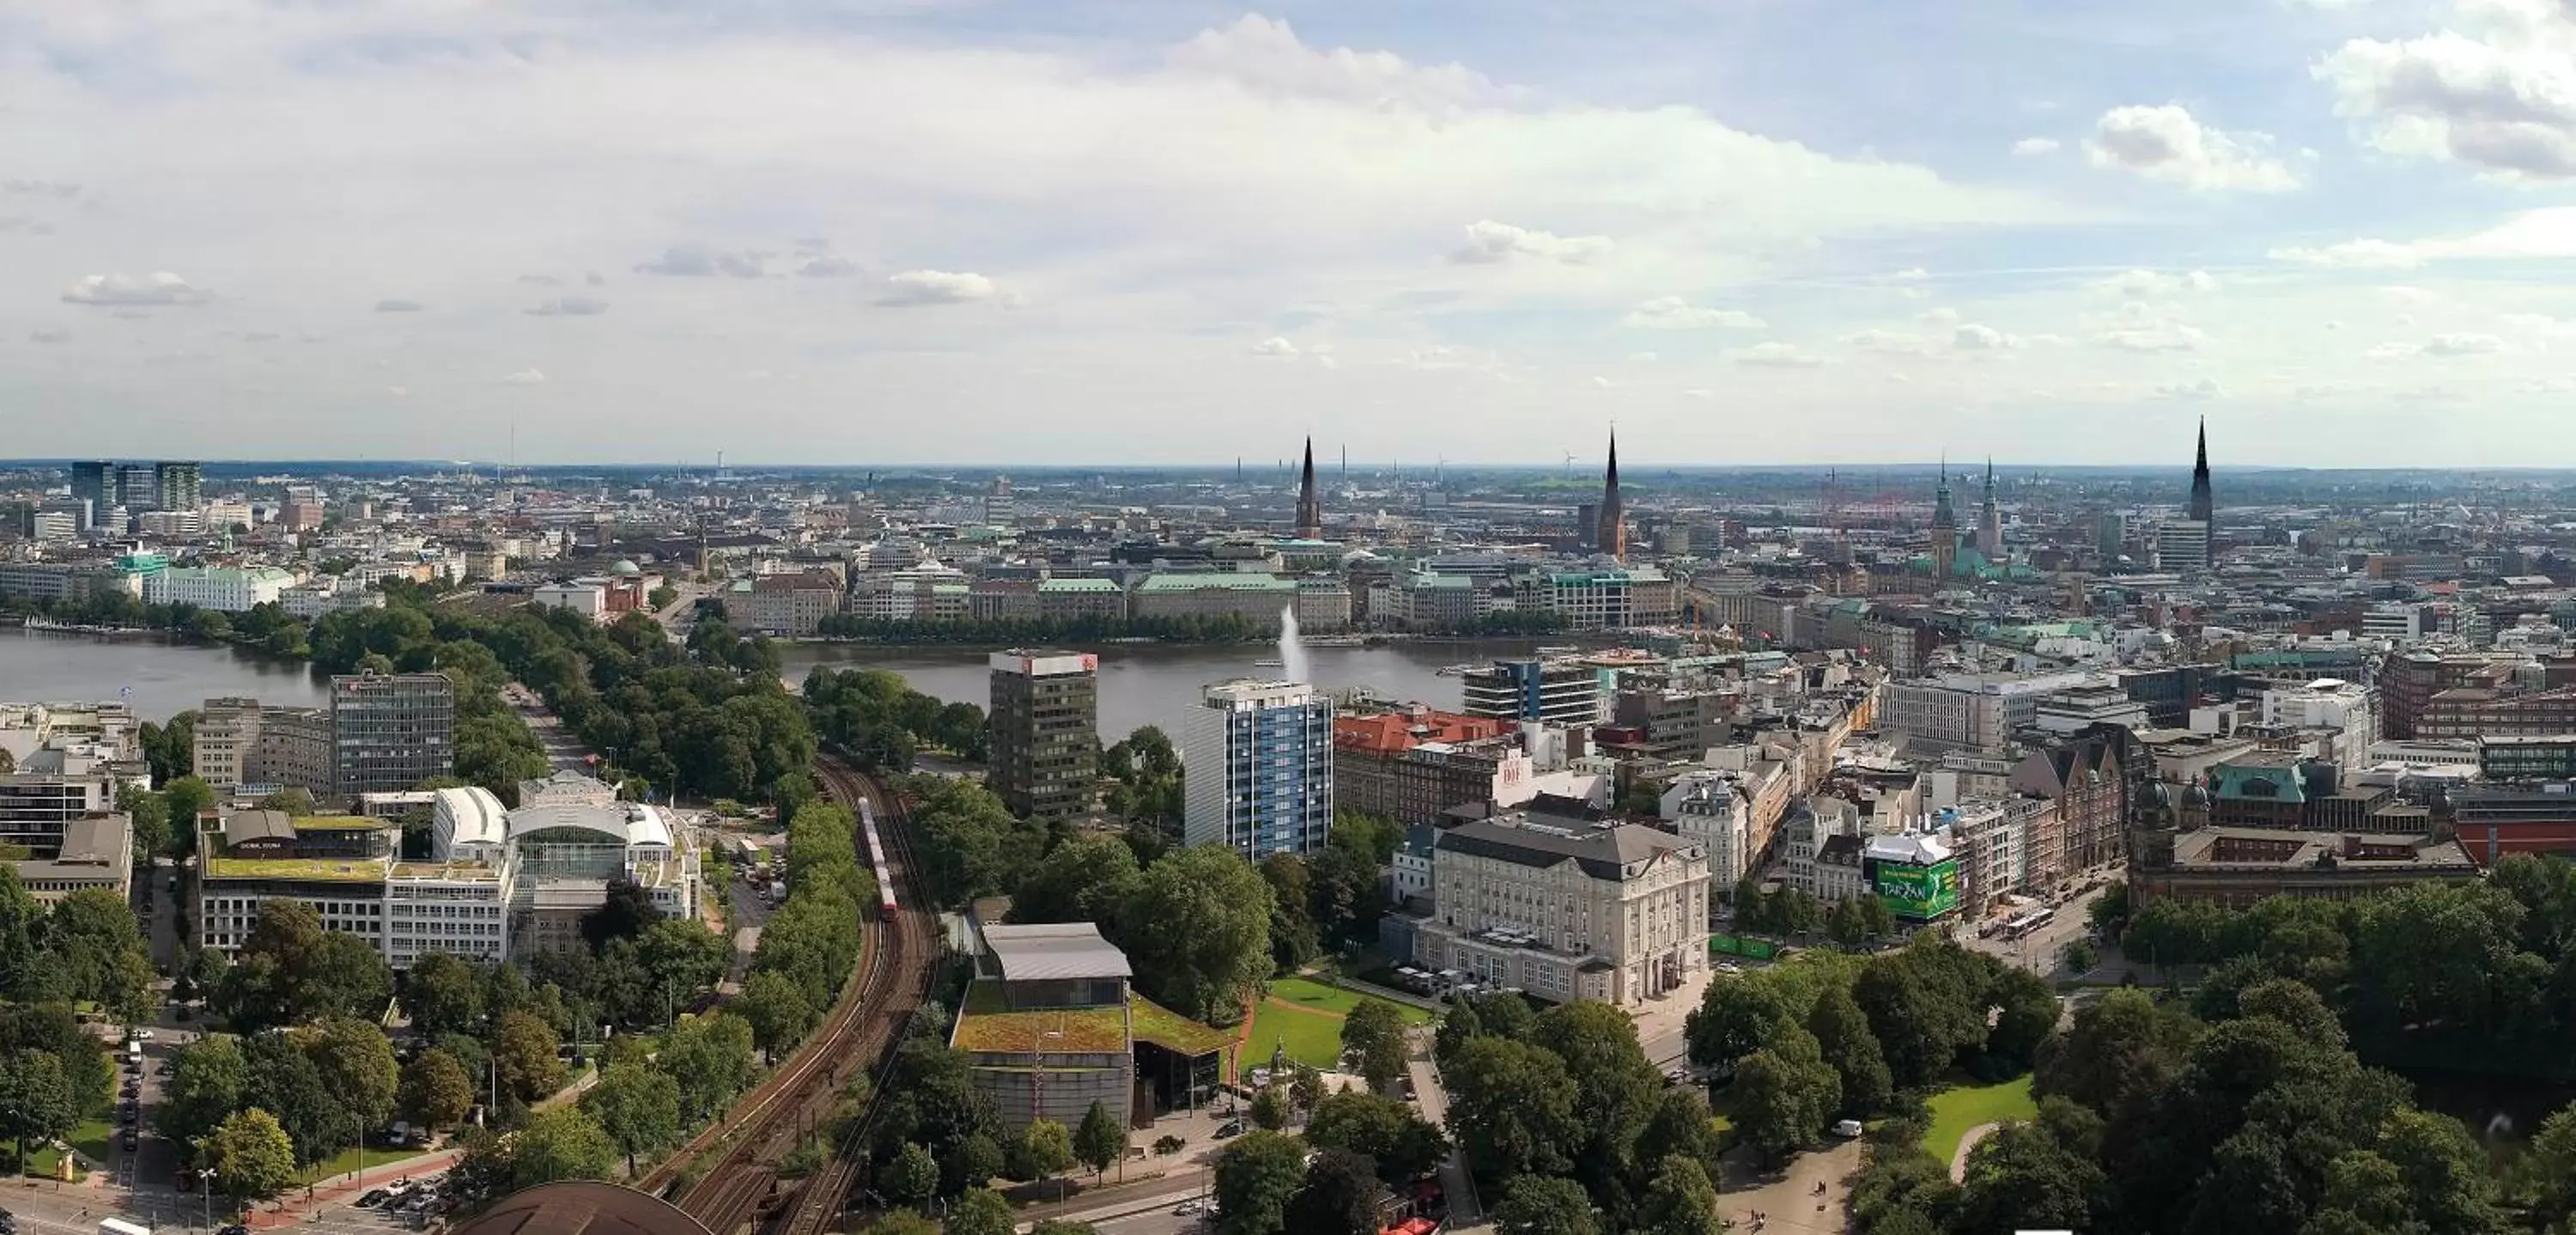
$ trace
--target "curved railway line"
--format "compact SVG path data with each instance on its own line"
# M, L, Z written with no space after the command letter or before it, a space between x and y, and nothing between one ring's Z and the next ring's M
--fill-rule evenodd
M816 766L825 793L864 818L873 813L886 853L868 852L881 893L894 889L893 907L862 906L870 922L858 975L844 990L818 1031L716 1123L637 1182L641 1189L658 1194L668 1191L688 1164L704 1160L712 1164L671 1199L715 1235L779 1229L792 1235L816 1235L838 1216L861 1162L866 1118L813 1175L801 1181L782 1180L775 1167L804 1137L821 1135L849 1075L864 1068L872 1079L871 1110L903 1028L924 999L937 947L936 919L922 908L914 870L909 824L901 805L882 785L829 758ZM864 828L857 847L869 851Z

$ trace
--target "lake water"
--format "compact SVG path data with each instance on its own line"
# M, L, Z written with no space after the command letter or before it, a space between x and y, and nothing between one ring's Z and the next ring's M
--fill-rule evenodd
M1109 645L1095 649L1099 654L1099 732L1111 742L1146 724L1160 725L1177 740L1180 717L1206 684L1236 677L1279 678L1286 671L1254 662L1279 659L1279 652L1267 644L1223 647L1174 647L1155 645ZM1389 700L1421 702L1453 710L1462 702L1461 680L1437 673L1444 666L1529 654L1535 644L1516 641L1406 641L1378 647L1325 646L1306 649L1311 679L1326 689L1367 686ZM851 644L796 644L783 647L786 679L796 685L816 666L881 668L901 673L915 689L946 701L986 706L989 698L988 651L962 648L890 648Z
M257 657L231 649L136 639L103 640L77 634L36 632L0 626L0 701L113 700L124 695L138 716L160 722L211 697L246 696L277 704L321 704L328 688L303 665ZM1100 732L1111 742L1149 722L1176 732L1180 716L1205 684L1234 677L1277 677L1285 670L1254 662L1279 656L1269 644L1224 647L1108 646L1100 648ZM1408 641L1379 647L1319 647L1307 649L1311 678L1327 689L1367 686L1388 699L1455 709L1461 702L1461 682L1437 673L1444 666L1529 654L1535 645L1524 641ZM903 674L914 688L943 700L985 706L990 695L985 650L960 648L890 648L851 644L793 644L783 646L786 680L795 685L816 665L880 667Z
M327 682L316 679L305 664L253 656L233 649L132 638L107 640L73 633L30 632L17 627L0 627L0 701L116 701L122 695L137 716L159 723L212 697L241 696L277 704L321 704L327 697Z

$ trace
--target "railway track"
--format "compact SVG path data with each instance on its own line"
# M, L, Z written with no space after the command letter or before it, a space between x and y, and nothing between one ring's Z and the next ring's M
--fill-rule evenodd
M807 1136L821 1135L844 1084L853 1071L866 1067L877 1081L904 1026L924 998L936 943L935 920L921 908L913 872L909 826L892 797L873 781L833 760L816 767L826 794L855 811L863 800L873 806L887 853L878 858L897 887L898 906L891 921L870 922L857 978L848 983L818 1031L716 1123L638 1182L646 1192L665 1193L689 1164L712 1158L710 1167L672 1199L716 1235L756 1232L785 1214L788 1228L809 1235L837 1214L858 1166L847 1152L839 1152L790 1196L775 1168Z

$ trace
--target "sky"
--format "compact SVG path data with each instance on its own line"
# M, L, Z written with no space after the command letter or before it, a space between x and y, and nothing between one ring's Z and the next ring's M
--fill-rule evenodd
M0 455L436 458L531 462L1210 463L1346 450L1354 462L1597 462L1613 425L1629 466L1964 460L2183 464L2202 416L2220 466L2565 465L2576 453L2576 5L2576 0L1406 0L1271 0L1258 10L1181 0L333 0L0 1Z

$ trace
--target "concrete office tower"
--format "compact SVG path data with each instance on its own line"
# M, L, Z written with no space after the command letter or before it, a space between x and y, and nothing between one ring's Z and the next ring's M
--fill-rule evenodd
M1937 489L1932 521L1930 552L1932 568L1936 587L1945 582L1953 575L1958 541L1958 536L1952 492L1944 463Z
M1322 537L1322 513L1315 472L1311 435L1305 441L1301 483L1296 511L1297 535L1300 539L1315 540Z
M1181 740L1185 793L1184 839L1187 844L1224 843L1253 861L1281 852L1310 856L1323 850L1333 816L1333 709L1330 700L1306 683L1247 680L1211 684L1183 719Z
M1991 460L1986 465L1976 542L1978 551L1990 565L1999 562L2002 556L2002 525Z
M1606 462L1603 494L1598 507L1594 532L1596 548L1624 562L1626 545L1624 506L1619 487L1615 429L1610 432Z
M84 529L97 526L110 510L120 504L116 486L117 475L113 464L106 461L82 460L70 464L70 494L74 500L87 503L87 512L83 524Z
M441 673L335 675L331 688L332 778L335 791L344 794L410 790L429 778L454 775L454 695L452 682Z
M1097 656L1065 651L1013 649L989 656L990 785L1015 816L1051 821L1079 818L1089 811L1094 786L1099 738L1097 726Z
M161 510L194 511L202 506L202 472L200 463L189 461L164 461L154 464L155 486Z

